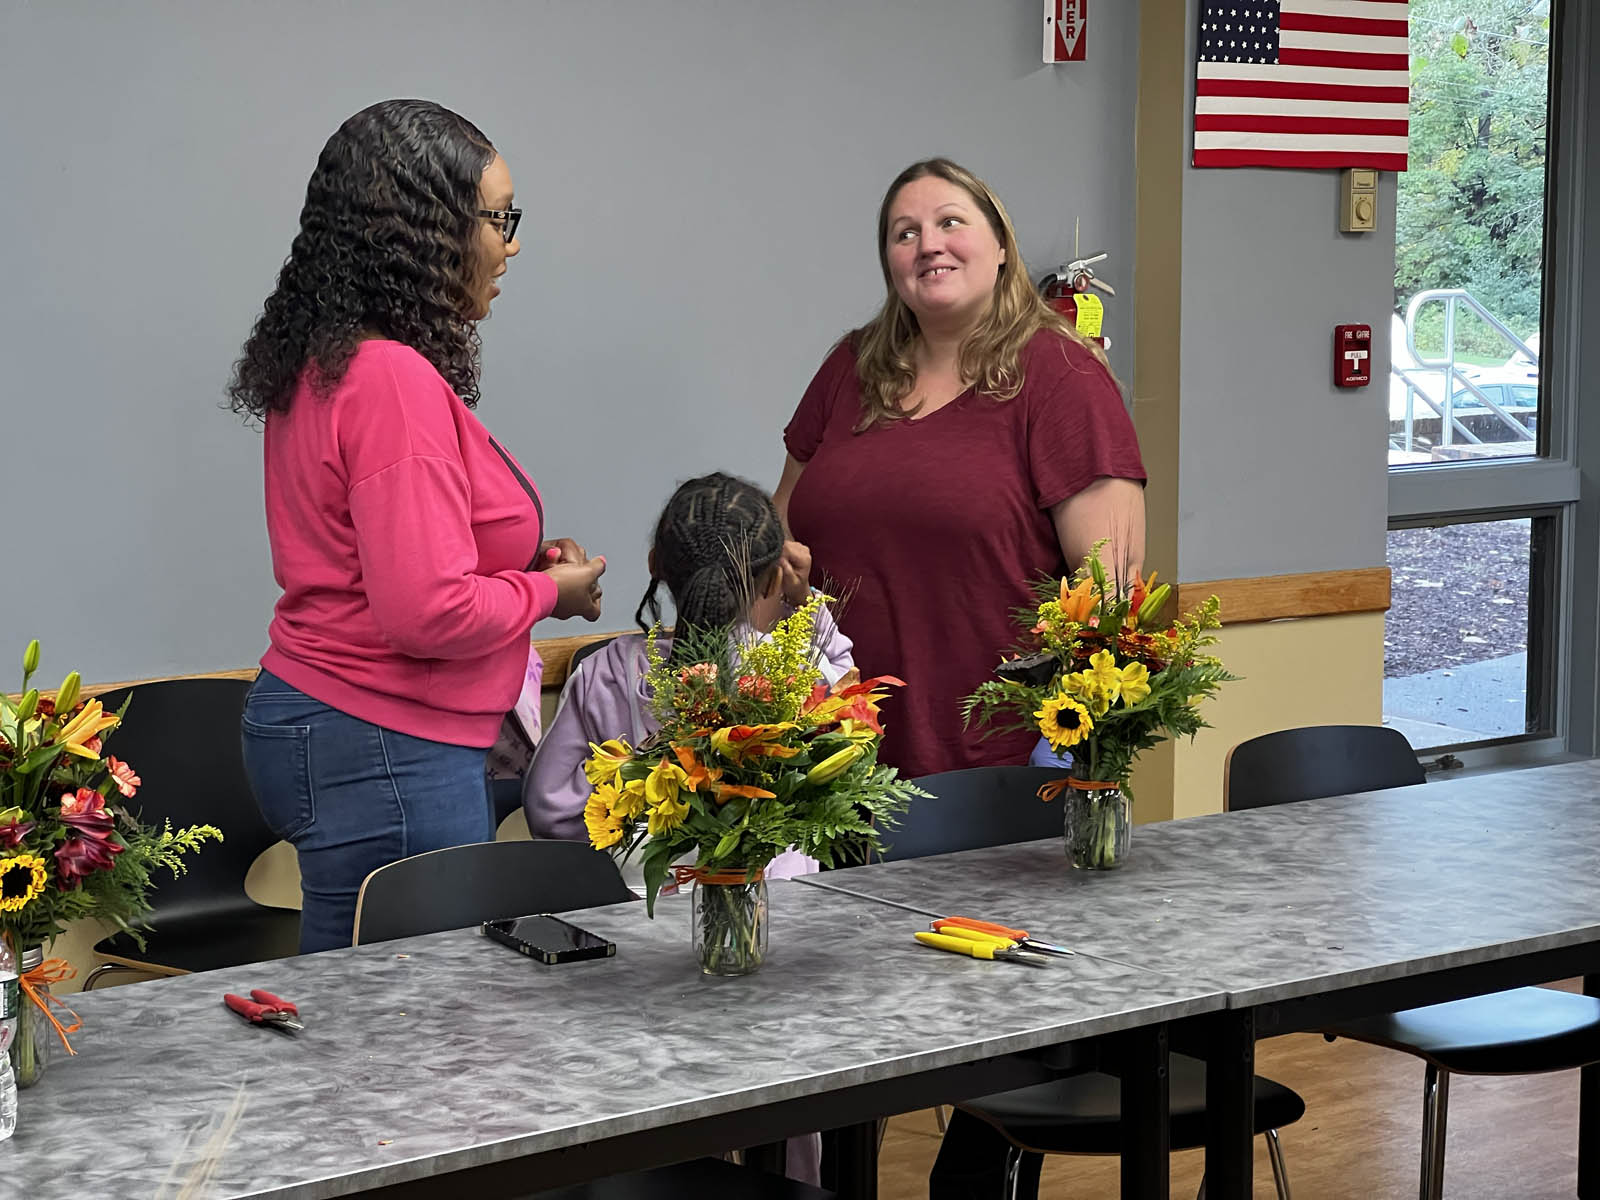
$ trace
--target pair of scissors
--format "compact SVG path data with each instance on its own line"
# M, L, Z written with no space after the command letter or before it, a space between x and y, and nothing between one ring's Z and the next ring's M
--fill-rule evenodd
M226 1007L255 1024L261 1024L291 1033L299 1031L305 1027L298 1019L298 1010L296 1005L261 989L251 990L250 999L230 993L224 995L223 1000Z
M1076 952L1063 946L1031 938L1026 931L960 916L935 919L930 925L933 930L950 934L958 929L969 929L998 938L1011 940L1022 949L1048 955L1073 956Z
M914 935L917 942L931 947L980 959L1013 962L1040 967L1048 967L1052 963L1048 957L1022 949L1012 940L988 934L968 927L951 925L941 932L917 931Z

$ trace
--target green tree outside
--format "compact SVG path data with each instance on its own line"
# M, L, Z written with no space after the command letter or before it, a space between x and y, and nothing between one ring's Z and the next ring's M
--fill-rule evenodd
M1396 250L1395 307L1402 315L1411 297L1426 288L1464 288L1524 340L1540 329L1548 113L1550 0L1410 0L1411 91L1408 171L1399 175ZM1457 320L1457 356L1504 362L1511 350L1499 335L1471 314ZM1443 353L1443 307L1435 303L1423 311L1418 327L1418 347L1430 355Z

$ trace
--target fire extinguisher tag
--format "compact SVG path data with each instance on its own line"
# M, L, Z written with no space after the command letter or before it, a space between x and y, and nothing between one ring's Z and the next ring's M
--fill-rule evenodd
M1085 337L1100 337L1103 323L1104 305L1099 297L1091 293L1080 293L1074 297L1076 305L1076 327L1078 332Z

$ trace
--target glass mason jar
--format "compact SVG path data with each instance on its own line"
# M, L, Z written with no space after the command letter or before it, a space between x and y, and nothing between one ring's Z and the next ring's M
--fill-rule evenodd
M24 992L20 994L17 1035L9 1051L18 1089L26 1089L40 1081L47 1064L52 1027L43 1010ZM23 974L40 966L44 960L42 947L35 946L22 950L18 970ZM34 990L48 995L49 984L40 982Z
M692 897L693 943L703 974L716 976L739 976L757 971L764 961L767 946L768 900L764 869L755 868L747 870L695 871Z
M1131 807L1127 795L1118 783L1070 779L1065 797L1065 839L1068 858L1074 868L1089 870L1109 870L1122 866L1128 853L1131 822Z

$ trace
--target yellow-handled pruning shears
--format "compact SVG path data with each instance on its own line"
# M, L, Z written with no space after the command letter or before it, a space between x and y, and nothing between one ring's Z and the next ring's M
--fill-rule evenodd
M949 927L946 931L937 933L918 930L914 935L919 943L938 949L979 959L1007 961L1042 967L1050 966L1049 958L1017 948L1015 942L963 927Z
M1022 948L1044 954L1071 956L1076 952L1065 947L1032 938L1026 931L962 916L935 919L931 926L935 932L959 934L960 929L969 929L1004 939L1009 939Z

